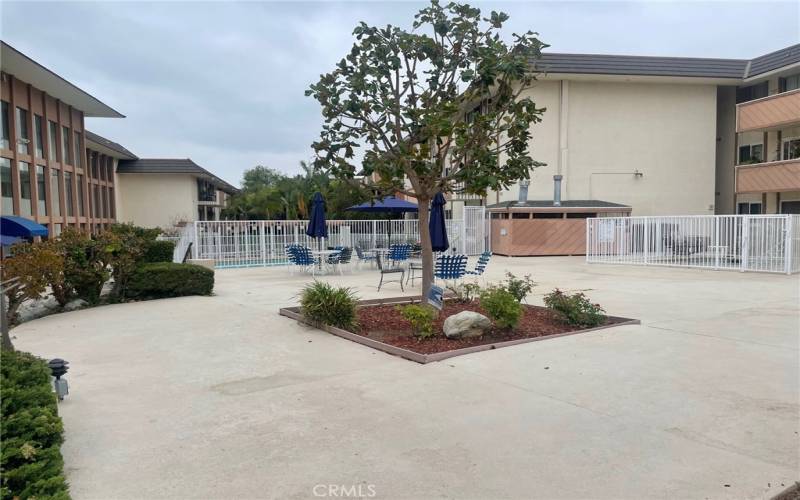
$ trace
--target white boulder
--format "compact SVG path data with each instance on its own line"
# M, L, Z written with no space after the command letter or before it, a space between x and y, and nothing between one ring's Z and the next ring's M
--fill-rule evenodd
M492 324L490 319L480 313L469 311L463 311L445 319L443 326L443 330L447 338L454 339L476 337L482 335L491 328Z

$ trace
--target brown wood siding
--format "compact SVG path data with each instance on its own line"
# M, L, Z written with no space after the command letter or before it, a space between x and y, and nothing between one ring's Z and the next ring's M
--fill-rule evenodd
M737 132L742 132L786 126L795 123L800 123L800 89L788 92L774 95L737 105Z
M491 219L492 239L492 252L503 255L516 256L576 255L584 255L586 243L586 219L574 219ZM502 229L506 229L506 235L501 235Z
M791 160L787 161L773 162L761 164L740 166L736 167L736 188L737 194L748 193L800 191L800 160Z

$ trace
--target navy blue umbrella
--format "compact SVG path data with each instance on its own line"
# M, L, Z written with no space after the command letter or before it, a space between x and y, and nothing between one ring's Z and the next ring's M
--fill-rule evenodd
M402 199L399 199L393 196L388 196L380 200L372 201L349 207L347 211L355 211L377 213L397 213L414 212L418 211L418 206L415 204Z
M429 231L432 244L432 250L440 252L445 251L449 248L449 244L446 230L445 219L445 212L444 208L446 201L441 191L435 195L431 203L429 226Z
M326 223L325 206L325 202L320 192L316 192L314 196L312 204L313 204L310 218L306 233L309 237L316 238L327 238L328 235Z

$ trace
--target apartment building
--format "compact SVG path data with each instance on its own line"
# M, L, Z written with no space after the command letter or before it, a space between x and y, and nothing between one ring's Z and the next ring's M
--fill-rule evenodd
M25 216L47 227L50 235L57 235L68 225L95 232L115 222L132 222L141 226L170 228L173 223L219 219L228 199L237 189L189 159L143 159L117 143L86 130L84 117L125 118L120 113L4 42L0 42L0 124L0 183L2 198L1 214Z
M800 71L800 44L750 60L573 54L548 54L531 65L542 74L532 89L524 91L541 107L546 107L542 122L533 126L531 148L534 158L548 164L533 171L525 198L536 203L554 200L554 176L561 176L561 199L611 203L631 207L632 215L690 215L746 213L785 213L797 211L800 192L800 94L797 88ZM483 204L500 209L519 199L519 185L507 190L491 193L485 198L452 193L450 207L457 218L463 206Z

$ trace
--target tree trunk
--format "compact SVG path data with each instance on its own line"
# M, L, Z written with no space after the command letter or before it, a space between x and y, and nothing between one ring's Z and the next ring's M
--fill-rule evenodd
M15 350L9 334L9 325L8 316L9 312L7 308L7 298L1 286L0 288L0 323L0 332L2 337L0 345L0 349L9 351L13 351Z
M418 197L418 225L421 248L422 265L423 269L422 274L422 296L424 301L433 283L433 270L434 265L431 239L429 231L429 205L430 199L426 198Z

